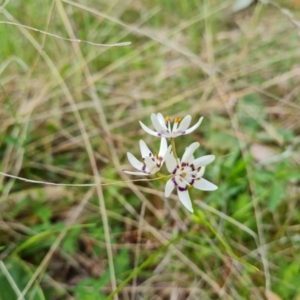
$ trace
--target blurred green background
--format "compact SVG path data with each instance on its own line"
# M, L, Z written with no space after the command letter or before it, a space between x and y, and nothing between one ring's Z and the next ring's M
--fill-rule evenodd
M75 299L92 300L109 298L126 300L151 299L239 299L300 300L300 210L300 154L299 149L300 117L300 0L265 3L253 1L164 1L26 0L2 1L0 14L0 172L29 179L64 184L81 184L98 183L97 187L54 186L22 181L0 175L0 300L25 299ZM240 258L257 267L258 271L235 260L202 221L184 209L175 193L168 200L164 196L164 183L159 181L130 181L138 179L123 173L122 168L130 168L126 155L127 151L139 156L138 140L143 139L153 151L158 150L159 141L143 132L138 121L151 125L150 116L154 111L175 117L193 116L192 125L203 115L205 120L193 134L177 139L179 157L191 142L198 141L202 145L195 155L215 154L217 158L207 169L205 177L216 184L220 189L211 193L193 190L195 200L206 219ZM131 41L131 46L107 47L64 40L59 38L84 40L92 43L111 44Z

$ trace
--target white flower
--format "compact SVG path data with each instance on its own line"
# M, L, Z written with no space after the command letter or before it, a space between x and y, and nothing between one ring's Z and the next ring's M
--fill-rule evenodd
M165 196L168 197L176 186L179 198L183 205L191 212L193 212L193 209L191 201L188 190L188 187L194 187L200 190L209 191L217 190L217 186L203 178L202 177L205 170L205 166L212 162L216 157L213 155L208 155L204 156L194 159L193 155L194 151L198 148L200 144L197 141L186 148L185 152L181 160L176 161L175 157L174 157L172 152L168 149L166 156L166 166L168 170L174 176L168 180L165 187Z
M183 118L175 118L173 121L174 124L172 129L171 126L172 120L167 116L165 119L161 113L156 114L152 113L151 116L151 120L154 127L156 131L155 131L151 129L145 125L140 121L140 124L144 131L154 136L170 138L174 138L179 136L188 134L192 132L199 127L202 121L203 117L201 117L197 123L195 125L188 129L192 119L190 115L188 115Z
M153 154L148 147L144 141L142 140L139 141L140 147L141 155L143 159L143 162L138 161L135 157L135 156L128 152L127 151L127 156L129 161L134 168L138 170L138 172L136 171L131 171L123 170L125 173L133 175L140 175L145 176L157 173L159 171L163 164L165 160L165 155L167 151L167 140L164 138L162 138L161 141L159 153L154 155Z

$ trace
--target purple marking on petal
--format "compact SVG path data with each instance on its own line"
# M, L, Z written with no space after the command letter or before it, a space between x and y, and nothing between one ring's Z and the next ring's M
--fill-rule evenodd
M163 135L160 133L158 133L158 136L161 137Z
M195 168L193 164L190 165L190 166L193 171L195 170Z
M191 180L190 185L192 185L193 187L195 180L196 179L192 179L192 182Z
M183 162L182 162L181 166L184 167L188 165L187 163Z
M178 168L179 168L178 164L174 170L173 170L172 174L176 174Z
M142 168L142 171L145 172L146 168L146 164L144 164Z
M172 181L176 186L177 184L177 183L174 177L173 176Z
M178 190L182 192L187 190L187 186L185 187L180 187L179 185Z

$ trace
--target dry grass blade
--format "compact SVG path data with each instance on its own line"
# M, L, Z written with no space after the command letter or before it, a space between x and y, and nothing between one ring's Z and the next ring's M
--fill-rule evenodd
M113 47L130 46L131 44L131 42L123 42L112 44L108 44L96 43L79 39L78 38L72 39L62 37L55 34L50 33L42 30L21 24L8 21L0 21L0 24L4 24L22 27L26 29L32 30L48 36L53 37L57 39L68 41L70 42L83 43L89 44L94 46L109 47Z
M114 299L238 299L262 300L266 298L292 299L299 297L299 215L298 211L300 155L297 151L299 144L299 28L300 12L295 3L263 5L259 2L232 14L232 1L189 2L175 1L87 1L57 0L49 1L42 6L33 0L24 3L5 0L0 7L0 117L1 121L0 144L0 256L4 261L17 254L34 275L23 292L16 278L13 293L26 299L37 280L46 298L83 299L87 297L104 298L120 287ZM195 217L184 209L176 194L166 198L164 191L169 175L135 178L121 171L129 167L126 154L130 152L140 161L139 140L144 140L154 154L159 147L159 140L145 134L139 125L138 120L153 128L149 116L159 112L172 118L192 115L191 125L203 115L204 120L199 128L189 135L176 138L176 152L180 158L188 145L197 141L201 144L194 157L212 154L217 158L206 169L205 177L219 187L212 193L192 189L198 213ZM260 270L255 273L231 257L224 247ZM184 238L167 249L163 246L185 234ZM132 41L132 47L114 47L124 45L123 41ZM201 224L201 214L208 221ZM161 173L167 174L164 164Z

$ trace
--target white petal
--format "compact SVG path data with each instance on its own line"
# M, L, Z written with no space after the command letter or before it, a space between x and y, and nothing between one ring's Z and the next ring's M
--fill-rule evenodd
M194 160L195 160L194 155L191 155L190 157L189 164L192 164Z
M158 156L161 157L163 157L164 159L167 150L168 148L167 142L166 138L162 137L161 139L160 148Z
M165 197L169 197L173 190L175 186L174 182L173 182L172 178L168 180L165 187Z
M203 117L201 117L197 123L193 126L190 128L186 130L182 133L180 134L184 135L188 134L192 132L199 127L203 119Z
M139 122L143 130L151 135L156 136L160 136L160 134L154 131L145 125L140 121Z
M153 113L151 115L151 120L154 127L158 133L164 133L166 131L166 127L164 125L163 127L160 121L159 121L157 116Z
M201 167L200 171L196 173L198 174L196 175L198 179L199 178L202 177L204 175L205 171L205 166Z
M178 123L179 122L174 122L174 124L172 130L173 133L177 131Z
M170 138L174 138L174 135L171 133L165 132L159 135L161 137Z
M213 155L205 155L207 156L203 156L198 158L193 161L193 164L196 169L201 166L205 166L212 162L215 158L215 156Z
M187 163L191 160L190 159L194 152L200 145L198 142L196 142L192 143L190 146L189 145L186 149L181 161L183 164L183 162Z
M133 171L123 170L123 172L129 174L139 176L148 176L151 175L143 172L137 172Z
M151 158L147 156L147 157L144 158L144 161L146 165L146 171L150 172L151 174L155 173L160 169L158 168L157 168L156 164Z
M185 179L185 180L190 186L190 184L194 179L195 181L195 177L193 175L195 174L191 173L187 173L184 179Z
M177 165L175 157L173 156L173 152L171 150L171 145L170 145L167 151L165 158L166 165L167 169L169 172L169 173L173 173L173 172L177 167Z
M217 189L218 189L218 187L212 183L207 180L203 178L199 179L201 180L195 180L194 185L194 187L200 190L207 191L213 191Z
M129 161L133 167L141 171L142 171L143 165L143 163L142 163L136 159L134 155L133 155L129 152L127 152L127 156Z
M165 129L163 130L167 130L166 121L162 114L160 113L158 113L157 116L157 118L160 123L160 125Z
M146 156L150 156L152 157L153 155L151 151L143 140L141 140L139 141L141 154L142 158L145 158Z
M188 115L184 117L182 121L181 121L179 126L177 130L179 133L180 131L180 133L185 131L189 126L191 122L192 118L190 115Z
M178 189L177 188L178 195L181 202L185 207L186 208L191 212L193 212L192 204L190 198L188 190L182 191L181 191Z

